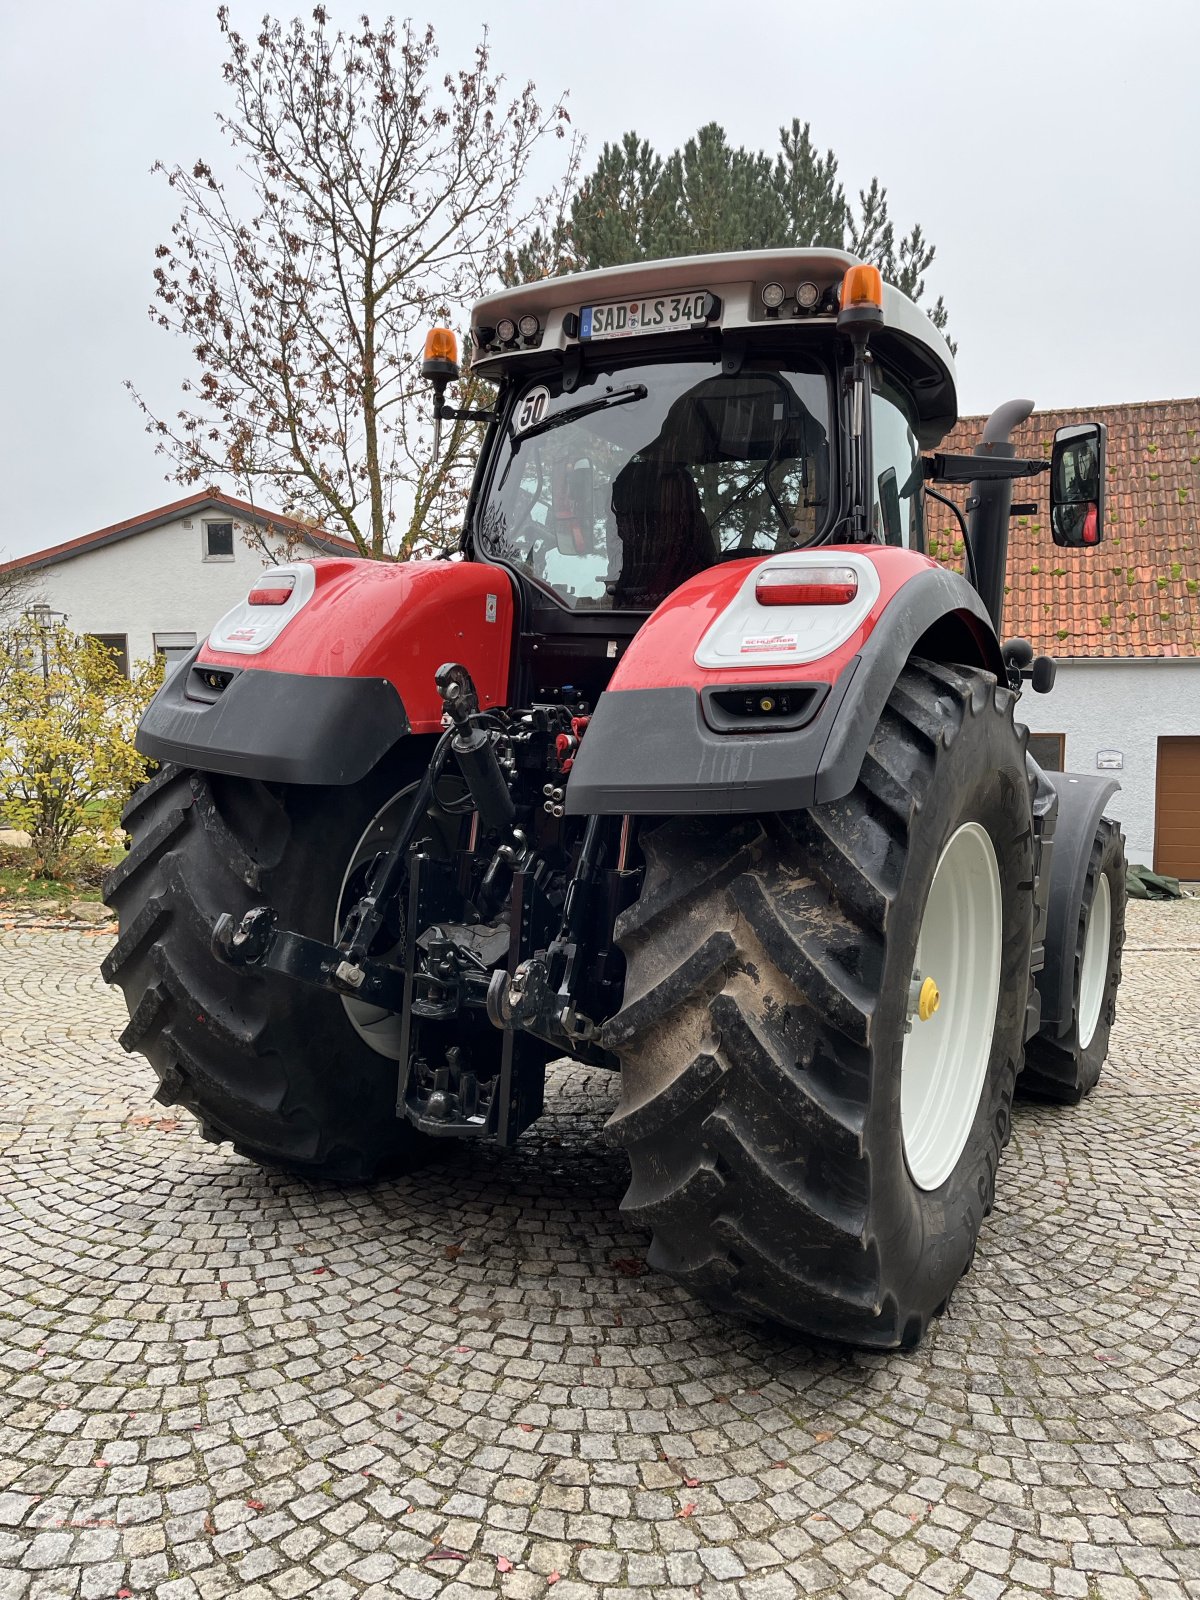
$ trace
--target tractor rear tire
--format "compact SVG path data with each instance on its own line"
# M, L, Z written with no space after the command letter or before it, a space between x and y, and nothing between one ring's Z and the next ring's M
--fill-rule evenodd
M1116 995L1121 980L1127 898L1123 836L1117 823L1107 818L1100 821L1092 847L1077 922L1073 964L1073 998L1070 1028L1060 1037L1038 1035L1028 1042L1024 1069L1017 1084L1020 1095L1066 1105L1077 1104L1096 1087L1107 1054L1111 1029L1116 1013Z
M344 876L356 843L384 804L419 778L424 760L408 754L376 769L362 783L346 788L284 786L167 766L133 796L123 818L132 848L105 883L105 900L119 915L119 938L103 964L103 976L123 989L131 1017L119 1042L147 1056L160 1080L156 1099L190 1110L211 1142L231 1141L238 1151L260 1163L317 1178L357 1181L412 1165L429 1144L395 1113L397 1066L362 1041L338 996L265 970L224 966L211 952L210 931L220 912L241 913L266 901L276 908L281 925L327 941L332 938Z
M880 1349L914 1346L970 1264L1008 1134L1014 1083L1021 1061L1034 913L1032 815L1024 735L1013 723L1013 695L989 674L913 660L901 675L875 732L857 786L847 798L805 811L761 817L672 819L642 834L647 873L640 897L617 924L628 967L624 1003L602 1036L622 1061L622 1097L608 1129L629 1155L633 1176L622 1209L653 1231L648 1261L724 1311L773 1319L821 1338ZM919 928L936 874L952 840L963 834L992 847L992 984L976 986L996 1018L974 1054L980 1072L959 1116L963 1144L945 1180L919 1187L910 1171L900 1097Z

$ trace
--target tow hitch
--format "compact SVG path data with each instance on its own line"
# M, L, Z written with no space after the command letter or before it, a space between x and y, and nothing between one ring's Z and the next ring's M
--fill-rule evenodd
M270 905L253 907L238 921L228 913L221 914L213 926L211 941L213 953L220 960L233 967L259 967L394 1011L403 1007L405 974L399 969L365 958L359 961L348 960L341 946L332 946L288 930L278 928L276 913Z
M597 924L611 928L617 912L635 893L634 874L623 870L621 819L590 817L582 830L563 818L562 787L587 721L560 705L535 706L500 724L494 713L480 713L475 686L464 668L450 662L436 673L445 729L396 836L374 862L364 891L343 918L336 944L281 927L271 905L257 905L239 919L226 912L215 921L210 939L215 956L230 967L263 969L400 1017L397 1112L427 1132L487 1135L507 1144L538 1113L542 1064L566 1050L606 1065L612 1060L596 1042L599 1026L619 996L621 963L610 946L598 952L588 934ZM472 818L470 847L439 859L419 831L435 800L439 776L452 756L467 788L448 814ZM519 762L549 775L538 801L552 789L551 800L519 809L512 795ZM487 1046L495 1028L504 1044Z

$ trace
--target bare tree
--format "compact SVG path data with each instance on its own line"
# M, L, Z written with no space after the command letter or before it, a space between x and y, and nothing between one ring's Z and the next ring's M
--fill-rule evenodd
M470 300L495 285L506 254L542 216L543 203L526 197L530 155L546 135L564 137L568 117L561 99L543 112L530 84L505 100L484 35L467 70L437 75L434 29L361 20L357 31L331 33L323 6L309 22L266 19L253 42L232 29L225 6L217 14L229 48L224 73L236 109L218 119L236 157L236 172L222 181L207 161L161 169L183 203L169 243L158 246L153 320L190 341L200 372L184 386L185 407L166 420L134 393L180 483L232 480L249 500L266 490L285 513L307 515L353 539L365 556L406 555L418 540L445 543L460 505L473 426L457 422L447 433L439 461L429 459L427 402L418 378L424 330L437 317L459 318ZM471 407L475 385L468 377L459 392L462 406Z
M15 628L22 616L41 596L35 577L25 568L0 560L0 633Z

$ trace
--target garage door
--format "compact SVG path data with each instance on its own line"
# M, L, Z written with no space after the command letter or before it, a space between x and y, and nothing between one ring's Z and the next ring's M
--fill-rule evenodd
M1188 880L1200 880L1200 737L1159 738L1156 797L1156 820L1155 867L1157 871Z

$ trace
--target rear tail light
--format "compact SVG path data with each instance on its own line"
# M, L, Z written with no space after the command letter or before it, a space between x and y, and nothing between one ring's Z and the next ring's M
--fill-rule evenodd
M256 656L270 648L316 593L317 565L307 559L265 568L259 572L246 597L219 619L209 633L208 649L217 654L228 653L238 656Z
M295 577L287 574L273 574L269 581L250 589L247 603L252 606L276 606L285 604L291 599L295 585Z
M796 566L767 568L759 575L755 587L755 600L761 606L843 605L852 602L858 593L858 575L852 567Z

